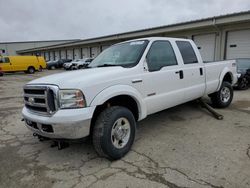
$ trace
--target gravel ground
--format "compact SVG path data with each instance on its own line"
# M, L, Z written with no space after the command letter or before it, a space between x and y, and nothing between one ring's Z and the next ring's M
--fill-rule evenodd
M71 143L69 148L61 150L50 147L52 141L40 142L34 138L21 121L22 97L22 88L25 83L33 79L58 72L63 72L59 70L40 72L30 76L22 73L7 74L0 78L0 187L34 187L38 188L43 187L135 187L160 187L181 188L185 187L198 188L220 188L224 187L237 188L250 188L250 90L244 91L235 91L235 99L229 108L217 111L224 115L224 120L220 121L213 118L206 110L201 108L197 103L193 102L172 108L150 116L138 124L136 140L131 151L122 159L114 162L98 157L90 142L80 143Z

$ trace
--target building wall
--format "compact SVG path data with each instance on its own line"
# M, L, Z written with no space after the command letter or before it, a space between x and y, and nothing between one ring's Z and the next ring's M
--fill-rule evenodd
M1 43L0 41L0 54L5 55L19 55L16 52L16 51L21 50L33 48L45 46L51 45L60 44L73 41L75 40L59 40L57 41L44 41L20 42L7 42ZM2 53L3 49L5 52L6 53Z
M250 25L248 21L248 23L244 23L221 26L222 27L213 26L209 26L197 29L186 29L185 31L165 32L160 33L156 34L141 36L142 37L158 36L161 37L168 37L185 38L194 40L197 44L200 50L204 57L203 57L205 61L214 61L223 60L227 58L226 54L228 49L226 47L228 34L226 33L237 30L239 31L243 30L250 29ZM67 58L74 58L73 53L73 49L82 49L80 58L89 57L96 57L98 54L109 46L116 43L131 39L134 37L129 37L122 40L121 39L117 40L95 43L84 45L78 45L69 47L59 48L55 49L55 51L63 51L67 50ZM57 58L50 57L52 58L48 59L45 60L52 60ZM43 53L47 51L38 51L38 53ZM250 51L249 53L249 59L250 57ZM249 38L250 36L245 36ZM211 54L209 58L209 54ZM79 56L76 57L79 58Z

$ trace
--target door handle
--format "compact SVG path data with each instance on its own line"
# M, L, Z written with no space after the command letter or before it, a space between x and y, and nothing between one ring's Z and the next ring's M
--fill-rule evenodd
M181 70L174 73L179 74L180 79L183 79L184 77L184 75L183 70Z
M132 80L132 83L138 83L142 82L142 79L136 79Z
M200 74L202 77L203 73L203 68L198 69L200 70Z

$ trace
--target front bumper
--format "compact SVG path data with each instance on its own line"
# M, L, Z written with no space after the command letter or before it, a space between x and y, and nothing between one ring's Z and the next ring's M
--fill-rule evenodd
M30 112L25 106L22 111L22 114L25 120L25 124L27 128L31 130L32 132L45 137L53 139L80 139L86 137L90 134L90 129L91 119L94 112L95 107L91 107L79 109L66 109L57 111L54 115L49 117L45 116L38 115ZM44 129L48 126L53 129ZM29 124L32 123L32 127L31 124Z

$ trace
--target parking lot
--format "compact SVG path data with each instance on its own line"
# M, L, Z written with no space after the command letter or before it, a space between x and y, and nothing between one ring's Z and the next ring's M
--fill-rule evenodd
M39 142L25 126L21 119L21 110L23 105L22 90L23 85L29 81L39 77L63 71L59 70L52 70L29 75L21 73L7 74L0 78L0 187L100 187L168 187L172 188L193 187L201 188L210 187L214 188L231 187L245 188L250 187L250 90L242 91L235 91L234 101L229 108L216 111L224 115L224 120L220 121L212 117L210 113L203 109L195 102L188 103L150 116L138 124L136 140L131 151L122 159L114 162L98 157L90 141L83 143L70 143L70 147L60 150L50 147L52 141Z

